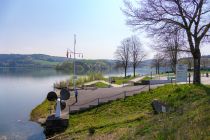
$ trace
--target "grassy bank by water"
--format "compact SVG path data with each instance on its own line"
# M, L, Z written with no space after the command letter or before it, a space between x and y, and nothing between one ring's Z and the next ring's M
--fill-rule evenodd
M56 138L59 139L72 138L77 139L110 139L108 140L123 139L129 140L136 139L144 139L148 140L155 139L163 140L178 139L209 139L210 137L210 91L210 87L205 86L201 85L165 85L167 86L160 87L149 92L144 92L135 96L120 100L109 103L87 111L79 114L70 115L69 122L69 128L59 137ZM158 99L170 105L173 111L169 113L155 115L151 106L152 99Z
M52 110L55 104L55 102L51 102L46 99L43 101L43 102L32 110L30 116L30 120L37 122L38 122L38 119L42 118L46 118L49 114L49 109L52 108Z

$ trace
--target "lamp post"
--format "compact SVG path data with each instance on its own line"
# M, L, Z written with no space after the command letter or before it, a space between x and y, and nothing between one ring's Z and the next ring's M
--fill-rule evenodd
M69 49L67 49L67 58L71 58L71 54L73 54L73 63L74 69L73 80L74 92L75 94L76 86L76 78L77 80L76 71L76 64L75 66L76 62L76 56L77 54L80 58L80 55L83 59L83 53L76 52L76 36L74 33L74 50L72 51Z

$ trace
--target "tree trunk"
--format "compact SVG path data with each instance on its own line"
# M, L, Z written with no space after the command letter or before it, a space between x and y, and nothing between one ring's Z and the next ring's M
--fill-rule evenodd
M176 70L177 60L177 56L176 59L175 58L172 64L172 72L176 74Z
M194 76L193 83L196 84L200 84L201 83L200 70L200 57L194 57Z
M133 72L134 78L136 75L135 74L136 66L133 66Z
M171 68L173 73L175 73L176 75L174 64L172 64Z
M195 44L195 49L193 53L192 53L194 61L194 73L193 84L201 84L200 69L200 65L201 55L199 47L200 44L197 42Z
M158 65L157 67L156 65L156 75L157 73Z
M125 71L124 75L126 79L127 73L127 67L124 67L124 73Z

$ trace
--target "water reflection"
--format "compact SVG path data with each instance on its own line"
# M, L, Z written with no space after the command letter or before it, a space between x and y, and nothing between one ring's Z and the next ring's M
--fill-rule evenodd
M46 77L57 76L62 75L66 75L69 73L60 72L62 71L57 71L53 69L45 68L0 68L0 76L8 76L23 77L23 76L26 77L34 77L34 78L38 77L38 78L42 77Z
M31 110L37 105L41 103L45 99L46 95L49 91L53 89L53 82L66 79L70 76L56 71L52 69L26 69L20 68L22 69L0 69L0 97L1 95L0 102L0 139L3 139L5 136L7 139L24 140L29 139L40 140L45 138L42 127L38 124L28 121Z

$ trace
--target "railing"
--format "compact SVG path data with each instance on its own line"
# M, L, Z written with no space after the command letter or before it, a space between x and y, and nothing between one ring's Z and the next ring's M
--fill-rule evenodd
M74 106L69 105L69 113L71 113L72 112L71 107L79 107L79 111L78 109L79 112L80 108L90 108L91 104L93 106L97 106L101 104L102 103L104 103L112 100L121 99L125 98L130 95L131 96L135 94L139 93L139 91L149 86L147 85L146 85L142 87L141 88L128 91L124 91L114 95L100 98L96 98L92 100L82 104L76 105L72 105Z

